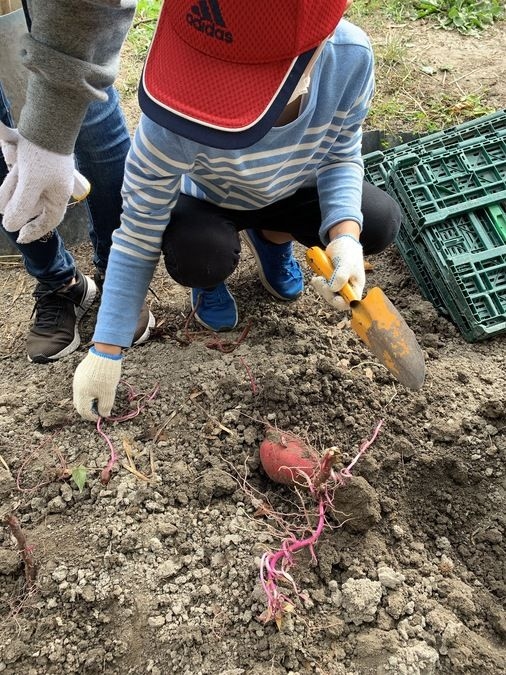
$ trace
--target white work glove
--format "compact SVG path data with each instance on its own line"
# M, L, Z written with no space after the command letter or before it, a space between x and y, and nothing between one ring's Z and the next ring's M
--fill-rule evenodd
M122 361L121 355L117 357L97 352L93 346L88 354L76 369L73 382L73 403L78 413L86 420L94 421L101 417L110 417L121 375Z
M0 144L9 172L0 188L0 211L3 215L3 225L6 231L13 232L19 231L17 242L23 244L30 243L46 235L57 227L63 219L71 194L76 200L85 199L90 189L88 181L75 170L73 155L62 155L47 150L32 143L19 134L16 129L11 129L0 122Z
M343 234L338 236L329 243L325 252L332 262L334 269L332 276L328 281L319 275L312 278L310 284L322 298L336 310L341 311L349 309L349 304L337 293L348 281L358 299L362 298L365 282L365 272L362 246L353 235Z

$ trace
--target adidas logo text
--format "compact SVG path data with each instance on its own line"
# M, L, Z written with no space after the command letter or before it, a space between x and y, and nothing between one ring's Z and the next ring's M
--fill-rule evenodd
M233 36L231 32L226 30L226 26L217 0L199 0L198 4L191 6L191 12L187 13L186 17L187 23L200 32L226 43L233 43Z

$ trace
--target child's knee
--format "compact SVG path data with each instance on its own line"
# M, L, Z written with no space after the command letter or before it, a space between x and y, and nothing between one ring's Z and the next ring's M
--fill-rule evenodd
M177 283L188 287L211 288L222 282L233 273L239 261L240 255L240 242L237 232L232 226L212 227L187 226L182 228L174 227L170 223L164 236L162 249L166 268L169 274Z

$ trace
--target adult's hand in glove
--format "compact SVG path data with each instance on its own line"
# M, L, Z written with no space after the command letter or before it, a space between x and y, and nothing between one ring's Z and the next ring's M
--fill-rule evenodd
M349 283L358 299L361 299L365 284L365 273L362 246L356 238L349 234L343 234L338 236L329 243L325 252L332 262L334 269L332 276L328 281L320 276L313 277L310 283L320 296L335 309L342 311L349 309L348 303L337 293L345 284Z
M101 417L109 417L113 408L117 388L121 375L121 355L116 356L97 352L93 346L88 354L76 369L73 382L73 403L78 413L86 420L94 421Z
M3 215L3 225L6 231L13 232L20 231L16 242L25 244L39 239L57 227L63 219L71 194L77 199L83 199L89 192L89 182L75 170L73 155L63 155L52 152L38 146L21 136L16 129L10 129L0 122L0 144L9 172L0 188L0 211Z

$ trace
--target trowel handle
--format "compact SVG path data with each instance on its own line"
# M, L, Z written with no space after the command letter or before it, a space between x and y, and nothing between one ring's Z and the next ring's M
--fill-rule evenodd
M72 197L78 202L83 200L87 197L91 190L91 186L88 180L76 169L74 169L74 185L72 193Z
M322 248L314 246L307 249L306 254L306 259L310 267L317 275L322 276L329 281L334 271L334 269L331 261ZM356 295L349 283L346 283L338 292L348 304L359 299Z

